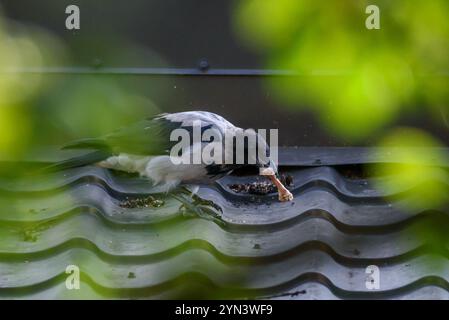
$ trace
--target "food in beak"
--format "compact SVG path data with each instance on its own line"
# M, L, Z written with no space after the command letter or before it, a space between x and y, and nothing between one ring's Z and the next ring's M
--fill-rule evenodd
M276 185L267 179L266 181L260 181L248 183L242 183L228 184L228 186L233 192L240 193L245 193L257 195L265 195L273 193L279 191ZM288 188L293 186L293 177L289 175L281 175L280 180L283 185Z
M274 175L268 175L269 178L272 182L277 188L278 189L279 201L283 202L287 201L291 201L293 200L293 196L291 192L287 189L277 177L273 174Z
M272 167L268 167L266 168L260 168L259 171L259 175L267 176L277 188L279 196L279 200L282 202L288 201L292 201L293 197L292 193L288 190L276 176L275 172Z

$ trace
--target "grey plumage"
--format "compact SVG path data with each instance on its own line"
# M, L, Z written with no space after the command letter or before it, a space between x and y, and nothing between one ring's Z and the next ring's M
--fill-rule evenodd
M244 130L237 127L219 115L210 112L198 111L190 111L170 114L162 114L136 123L130 126L119 129L102 137L91 139L84 139L72 142L63 147L63 149L87 149L91 151L85 155L66 160L49 167L50 170L60 170L92 164L97 164L106 168L138 173L150 179L156 184L164 186L167 191L182 183L211 182L245 165L215 164L190 164L174 165L170 160L170 150L178 142L170 140L170 134L173 130L182 128L192 132L194 121L201 121L201 133L208 129L213 129L224 137L226 133L234 134L237 130ZM259 143L266 143L262 139Z

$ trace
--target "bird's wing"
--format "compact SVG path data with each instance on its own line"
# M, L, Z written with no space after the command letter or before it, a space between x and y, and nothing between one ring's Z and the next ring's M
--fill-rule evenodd
M65 146L66 149L83 148L97 149L108 148L113 154L125 153L143 155L160 155L169 154L171 149L178 141L170 141L170 134L176 129L182 128L187 130L192 138L193 134L193 127L198 120L201 126L201 135L206 129L213 128L224 135L226 128L233 127L233 125L220 116L209 112L194 111L169 114L163 114L141 121L129 126L117 130L99 139L88 139L80 140Z
M156 118L160 118L165 119L173 123L177 123L181 127L192 127L195 121L201 121L202 126L207 127L213 127L217 129L222 133L230 128L235 128L235 126L231 123L222 117L216 114L211 112L201 111L186 111L188 112L183 112L168 114L163 114Z
M166 151L169 147L170 125L164 121L159 120L155 118L150 118L119 129L105 136L104 139L114 154L124 153L142 155L159 155L166 154Z

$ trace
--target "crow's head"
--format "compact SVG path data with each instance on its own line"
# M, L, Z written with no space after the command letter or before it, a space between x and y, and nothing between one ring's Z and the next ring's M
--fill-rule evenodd
M243 145L243 150L244 154L239 157L244 156L244 165L254 165L258 167L260 175L265 175L269 176L278 175L277 164L276 166L277 158L277 150L271 150L265 138L266 134L250 129L243 130L237 134L235 145L235 151L238 158L242 151L242 143Z

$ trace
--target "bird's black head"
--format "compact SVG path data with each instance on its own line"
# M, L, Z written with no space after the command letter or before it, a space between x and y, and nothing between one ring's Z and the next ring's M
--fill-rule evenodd
M243 131L244 164L257 167L260 175L278 175L277 166L272 151L266 141L264 135L257 132L252 129L248 129ZM237 137L236 146L236 153L241 152L241 146L239 149L239 137Z

